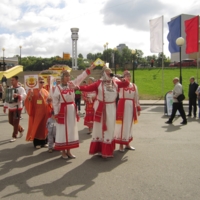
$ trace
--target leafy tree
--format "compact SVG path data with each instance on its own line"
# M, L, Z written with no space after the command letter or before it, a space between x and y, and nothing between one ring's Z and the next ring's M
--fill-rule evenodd
M92 53L88 53L90 54L87 54L87 59L90 60L94 60L94 55Z
M83 56L84 55L80 54L79 53L78 58L82 58L83 60Z
M162 53L159 53L158 56L157 61L157 65L158 67L162 67L162 59L163 57L163 62L167 61L167 60L166 56Z

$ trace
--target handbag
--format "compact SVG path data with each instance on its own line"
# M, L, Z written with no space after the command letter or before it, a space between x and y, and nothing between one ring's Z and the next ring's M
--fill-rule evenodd
M178 102L182 102L185 98L185 95L184 94L180 94L177 98Z

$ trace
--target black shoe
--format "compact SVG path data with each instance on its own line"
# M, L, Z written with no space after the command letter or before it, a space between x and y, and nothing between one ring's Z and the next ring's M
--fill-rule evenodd
M189 117L191 117L191 114L186 115Z
M183 121L179 124L186 125L187 123L187 121Z
M167 124L172 124L172 122L168 120L169 121L164 122Z

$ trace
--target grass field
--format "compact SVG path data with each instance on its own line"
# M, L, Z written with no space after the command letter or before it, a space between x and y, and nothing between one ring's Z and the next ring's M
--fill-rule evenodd
M163 73L161 68L157 68L151 69L152 68L147 69L143 68L145 69L137 69L133 72L135 72L135 82L138 88L139 92L140 99L150 100L157 99L164 99L163 97L168 91L172 90L174 86L172 81L174 77L179 77L180 73L180 69L178 68L168 68L163 70ZM196 80L195 80L198 84L197 78L197 68L193 68L189 67L191 68L182 68L182 81L183 89L186 97L187 99L188 94L189 80L191 76L194 76ZM122 71L118 71L118 73L122 73ZM199 71L199 75L200 77L200 72ZM199 76L198 80L200 80ZM132 70L131 73L132 75Z

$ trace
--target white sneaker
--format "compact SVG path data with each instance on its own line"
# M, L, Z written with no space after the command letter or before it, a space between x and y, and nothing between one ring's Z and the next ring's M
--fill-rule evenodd
M11 142L15 142L16 140L16 138L13 138L9 141Z
M19 134L19 138L21 138L23 136L24 128Z

